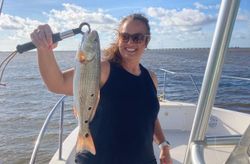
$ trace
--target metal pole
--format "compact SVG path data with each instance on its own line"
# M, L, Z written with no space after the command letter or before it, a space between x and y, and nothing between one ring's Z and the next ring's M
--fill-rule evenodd
M49 113L40 131L34 147L31 157L29 164L34 164L36 159L37 153L42 139L46 130L50 120L57 108L57 107L66 96L61 97L60 99L55 105Z
M199 90L195 81L194 80L192 75L189 75L190 78L195 88L198 95L200 94L200 90Z
M62 140L63 134L63 124L64 110L64 100L63 100L61 105L60 118L59 134L59 160L62 160L62 146L63 138Z
M240 140L242 136L243 135L229 135L231 136L226 136L206 137L206 141L205 142L206 146L219 146L224 145L222 146L229 145L233 145L233 146L237 145Z
M0 14L1 16L3 6L4 0L1 0L0 7Z
M195 142L204 142L205 138L205 134L209 120L212 108L215 98L221 73L225 55L229 44L233 28L234 23L236 18L239 6L240 0L222 0L217 22L212 44L210 51L206 69L201 90L199 97L191 133L184 161L185 164L190 164L192 159L192 154L190 149L192 149L191 143L193 146Z
M163 100L166 100L166 94L165 96L166 86L166 72L164 72L164 82L163 95Z

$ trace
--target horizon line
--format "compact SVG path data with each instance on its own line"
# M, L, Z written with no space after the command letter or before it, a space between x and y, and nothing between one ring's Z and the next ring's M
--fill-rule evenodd
M145 51L160 50L194 50L209 49L212 47L186 47L180 48L174 47L176 48L149 48L145 49ZM249 49L250 51L250 47L242 47L236 46L234 47L230 47L227 49ZM55 48L54 52L69 51L77 51L75 50L56 50ZM0 50L0 52L13 52L15 51L5 50ZM29 52L34 52L37 50L32 50L30 51L26 51ZM104 51L104 49L100 50L103 51Z

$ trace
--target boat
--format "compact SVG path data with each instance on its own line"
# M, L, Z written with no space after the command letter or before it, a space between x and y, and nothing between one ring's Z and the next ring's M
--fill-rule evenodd
M219 81L221 77L221 72L223 64L223 60L227 51L233 27L239 6L239 0L223 0L221 4L213 41L210 51L201 89L199 93L199 99L197 104L174 101L169 101L165 98L164 94L160 96L160 109L158 117L160 121L166 137L171 143L171 154L174 164L179 164L183 163L188 164L220 164L224 163L229 164L237 163L242 164L250 164L250 114L214 107L214 101ZM62 141L63 125L63 117L64 103L66 96L63 96L56 104L47 117L38 137L31 157L30 164L35 163L37 152L43 136L45 132L50 119L57 108L61 107L61 113L59 137L59 147L50 161L50 164L69 164L74 163L76 138L78 133L78 126L71 132L64 141ZM157 158L159 155L159 149L157 145L154 145L155 155ZM162 69L163 73L177 73ZM163 90L165 94L165 86ZM246 78L244 80L250 80Z
M239 112L225 109L221 108L213 107L212 112L210 117L206 134L206 138L204 142L204 157L205 163L212 164L220 164L224 163L228 158L236 145L237 145L247 128L250 130L249 126L250 124L250 115L246 113ZM160 121L166 137L171 143L171 155L173 159L173 164L182 164L184 160L185 154L188 144L189 139L196 110L196 105L194 104L175 101L169 101L163 98L160 102L160 110L158 116ZM50 161L50 164L59 164L64 163L69 164L74 163L75 153L75 146L76 140L78 133L78 128L75 128L70 134L64 141L60 150L59 148ZM155 157L158 157L160 152L159 151L158 145L154 144ZM61 101L67 97L62 97Z

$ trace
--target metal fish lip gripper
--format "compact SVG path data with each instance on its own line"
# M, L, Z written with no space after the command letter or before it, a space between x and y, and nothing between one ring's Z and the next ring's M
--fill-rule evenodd
M87 26L88 30L87 29L88 34L91 30L90 25L88 23L84 22L80 24L78 28L73 29L65 31L66 32L61 32L53 34L52 33L52 37L53 43L55 43L64 39L67 38L71 37L77 34L82 34L86 33L82 31L83 27L86 26ZM36 48L36 46L31 42L27 42L29 43L25 43L21 45L17 45L16 50L18 53L22 53Z

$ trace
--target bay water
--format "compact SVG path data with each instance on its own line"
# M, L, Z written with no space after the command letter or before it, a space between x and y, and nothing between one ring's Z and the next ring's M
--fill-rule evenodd
M6 87L0 86L0 136L1 140L0 145L0 164L15 164L28 163L30 159L36 139L46 117L57 101L62 95L55 94L48 91L40 76L37 60L36 52L33 51L17 55L10 63L7 67L2 81L7 83ZM149 69L153 70L157 75L159 83L159 95L164 82L163 73L158 69L163 68L170 71L185 74L166 74L166 86L165 95L168 100L189 102L190 103L197 103L198 99L198 94L190 79L191 74L196 84L199 91L200 89L209 53L209 49L203 48L198 49L173 49L149 50L145 52L142 60L142 64ZM215 101L215 106L231 110L237 110L243 112L250 113L250 81L223 77L220 81ZM228 51L225 58L222 76L250 78L250 48L233 48ZM58 136L59 110L57 110L50 123L40 147L37 159L37 163L47 163L56 151L58 146ZM72 113L72 97L66 97L64 117L64 138L77 126L77 122ZM55 54L61 69L65 70L73 67L75 51L56 51ZM11 52L0 52L0 61L1 61Z

